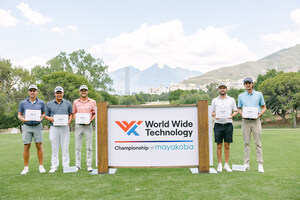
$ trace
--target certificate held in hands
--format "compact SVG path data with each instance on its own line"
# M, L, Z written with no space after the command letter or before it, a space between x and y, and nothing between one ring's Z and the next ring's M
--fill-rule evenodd
M40 121L41 119L41 110L36 110L26 109L25 114L25 120L30 121Z
M68 115L53 115L54 120L53 125L56 126L67 126L68 124Z
M216 108L216 118L221 118L219 119L224 118L229 118L230 117L230 113L229 110L224 107L225 108L221 107L220 108Z
M90 122L90 113L76 113L75 119L75 123L78 124L89 124Z
M258 118L258 108L256 107L243 107L243 117L246 118L254 119Z

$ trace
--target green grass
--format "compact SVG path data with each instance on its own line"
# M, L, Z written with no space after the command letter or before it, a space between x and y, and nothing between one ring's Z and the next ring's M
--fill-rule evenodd
M49 175L51 155L51 148L48 133L44 133L44 165L47 171L47 174L39 174L38 169L38 163L35 146L32 146L29 166L30 170L28 175L23 176L19 175L23 168L23 157L22 159L23 146L20 134L0 134L0 198L3 199L300 199L300 129L264 129L262 133L262 139L264 158L264 163L265 173L261 174L257 172L257 166L255 149L252 142L251 147L250 171L244 172L224 172L217 174L192 174L188 168L118 169L117 173L113 175L90 175L86 172L85 163L85 153L82 154L83 166L82 170L76 173L63 174L61 166L58 172ZM231 146L230 164L243 164L243 137L240 129L235 129L234 134L234 142ZM70 152L71 166L75 164L74 141L74 133L71 133L70 146ZM217 161L214 147L214 167L216 168Z

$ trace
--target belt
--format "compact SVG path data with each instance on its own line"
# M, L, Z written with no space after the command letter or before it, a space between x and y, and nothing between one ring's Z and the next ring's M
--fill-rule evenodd
M89 126L91 123L87 124L77 124L80 125L85 126Z
M247 120L256 120L258 119L246 118L244 119Z
M26 124L24 125L31 126L37 126L41 123L37 124Z

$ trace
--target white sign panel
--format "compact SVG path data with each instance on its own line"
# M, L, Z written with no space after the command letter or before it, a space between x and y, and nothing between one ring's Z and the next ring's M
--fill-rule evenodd
M90 122L90 113L76 113L75 118L75 123L78 124L89 124Z
M32 121L40 121L41 119L40 120L41 116L41 110L36 110L26 109L25 112L25 120Z
M142 108L108 108L108 156L109 166L164 166L185 166L198 165L198 138L197 107L174 107L152 108Z
M53 125L56 126L67 126L68 124L68 115L53 115L54 120Z
M243 107L243 117L246 118L254 118L254 119L258 118L258 108L256 107Z

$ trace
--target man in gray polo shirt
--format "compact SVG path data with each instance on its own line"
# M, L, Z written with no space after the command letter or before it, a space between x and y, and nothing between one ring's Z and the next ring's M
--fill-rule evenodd
M64 92L63 88L60 86L58 86L54 89L55 99L47 103L46 108L46 114L45 118L50 121L49 137L52 147L51 168L49 173L54 173L57 169L59 165L59 147L61 143L62 155L62 167L69 167L69 145L70 131L69 126L72 120L72 107L70 101L63 98Z
M24 123L22 126L22 138L24 145L23 160L24 158L24 168L20 175L25 175L30 171L28 166L30 154L30 150L32 139L33 137L35 142L37 150L37 154L39 161L39 172L44 173L46 172L43 166L43 150L42 146L43 136L43 128L41 122L45 115L45 103L41 100L37 98L38 90L37 85L30 85L28 89L28 93L29 97L21 102L19 106L18 114L18 118Z
M218 165L217 171L220 172L222 171L222 145L224 139L224 144L225 162L224 169L229 172L232 172L228 164L229 160L230 149L230 145L233 141L233 131L232 118L239 113L237 109L235 100L231 97L226 94L227 90L227 87L225 83L220 83L218 87L219 92L219 96L213 99L211 104L212 108L212 115L215 119L214 129L215 141L217 144L217 155L219 164Z

